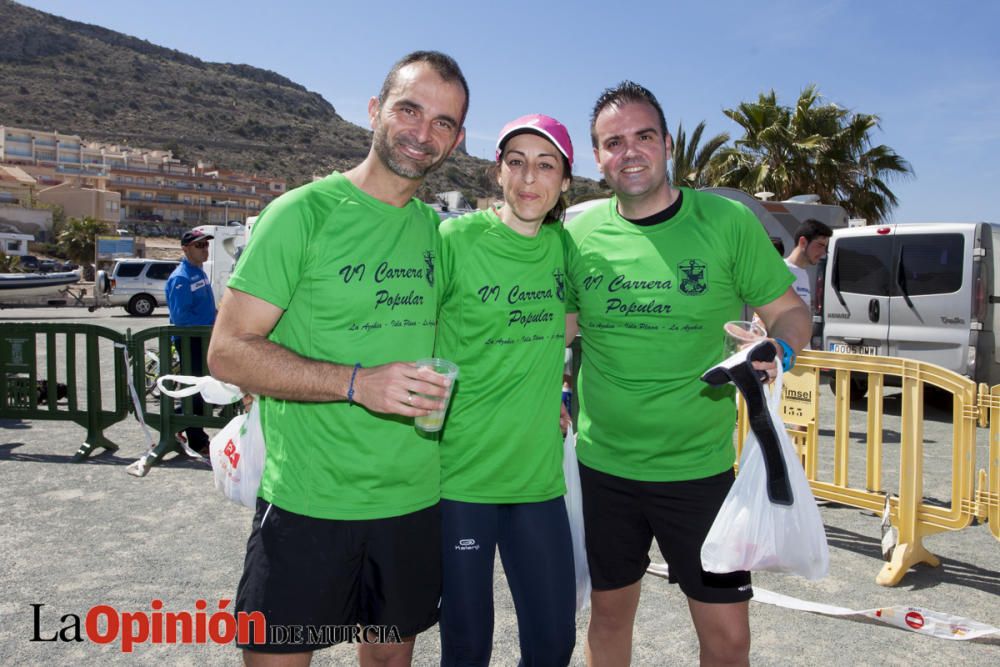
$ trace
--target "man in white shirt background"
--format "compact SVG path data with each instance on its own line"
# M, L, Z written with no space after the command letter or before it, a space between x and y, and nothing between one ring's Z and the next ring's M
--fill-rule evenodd
M833 232L831 228L825 224L814 219L807 219L797 229L794 236L795 247L784 261L796 278L792 288L812 310L812 302L811 297L812 285L807 272L808 267L816 266L826 255L829 242Z

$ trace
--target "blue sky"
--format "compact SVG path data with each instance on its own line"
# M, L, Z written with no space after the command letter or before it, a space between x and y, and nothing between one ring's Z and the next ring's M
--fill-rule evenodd
M892 186L900 200L894 221L1000 221L1000 98L1000 4L992 0L943 2L884 0L785 0L672 2L668 1L490 2L461 1L359 2L288 0L282 2L240 1L28 0L24 4L71 19L96 24L215 62L244 63L275 71L322 95L348 120L367 127L366 106L388 68L402 54L421 47L442 50L458 59L473 90L467 126L469 153L491 159L496 133L505 122L524 113L542 112L560 119L570 130L577 152L577 174L598 177L589 151L589 111L600 90L628 77L650 88L662 102L671 130L681 120L688 129L705 120L708 133L741 133L721 111L773 88L783 103L792 104L804 86L816 83L825 99L855 111L880 115L882 124L874 139L890 146L913 165L916 177Z

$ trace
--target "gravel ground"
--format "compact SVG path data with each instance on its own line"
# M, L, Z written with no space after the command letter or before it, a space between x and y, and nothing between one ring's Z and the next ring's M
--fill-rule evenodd
M231 504L215 493L209 468L192 461L175 461L153 469L145 479L130 477L123 469L144 451L142 435L135 421L109 428L108 435L123 446L115 455L104 454L78 465L69 461L85 431L64 422L1 421L3 442L0 447L1 500L5 509L0 519L0 576L4 593L0 601L0 664L233 664L239 660L234 648L212 644L197 646L140 644L132 654L121 654L119 644L33 642L33 604L39 604L41 637L51 637L64 625L59 618L67 613L82 616L94 605L107 604L119 610L149 610L152 599L164 600L164 610L194 611L195 600L206 599L212 605L235 594L251 518L250 511ZM880 567L878 520L855 509L829 506L822 509L831 547L831 576L817 583L768 573L755 576L755 586L815 601L859 609L896 605L920 606L1000 626L1000 548L984 525L930 537L925 542L943 560L940 568L919 567L894 588L879 587L873 580ZM1000 642L958 642L935 639L880 625L804 613L752 603L753 664L998 664ZM646 576L636 627L634 665L696 664L697 647L682 595L660 578ZM498 577L495 665L517 664L516 623L502 577ZM436 631L418 638L416 664L435 665L440 655ZM316 664L352 664L351 648L342 645L317 654ZM573 663L581 665L587 614L579 616L578 646Z
M195 611L196 600L207 600L212 613L220 600L234 597L251 520L250 511L225 501L214 489L209 468L191 460L168 461L141 479L127 475L124 468L146 451L141 427L131 418L105 431L121 448L76 465L70 461L86 431L68 422L0 420L0 500L4 509L0 521L0 665L131 664L223 665L239 663L239 653L231 646L208 643L200 645L141 644L127 655L118 643L32 641L36 608L41 638L50 638L71 621L68 613L82 617L95 605L109 605L121 611L149 611L152 599L162 600L164 611ZM1000 627L1000 544L983 524L925 538L925 545L942 559L940 568L917 567L895 588L879 587L874 580L881 566L879 518L852 508L824 504L821 509L831 549L830 576L817 582L763 572L754 576L754 587L856 610L901 605L924 607ZM873 622L835 618L753 603L750 608L753 637L752 662L757 665L908 665L913 664L1000 665L1000 638L967 642L935 639ZM683 595L663 579L646 576L636 624L634 665L696 665L697 646ZM494 665L515 665L518 657L516 621L498 560ZM64 309L44 319L93 322L120 330L165 324L165 318L128 318L117 311L100 313ZM946 417L930 412L925 427L926 467L947 465L949 429ZM435 665L440 659L436 629L418 638L415 665ZM315 664L354 664L352 647L342 645L316 654ZM572 664L583 664L583 646L588 618L586 610L578 618L577 648ZM862 410L852 411L851 431L864 430ZM33 319L26 311L5 311L0 320ZM929 475L927 493L937 495L946 487ZM827 441L831 432L825 420L819 431ZM865 461L852 455L852 466ZM662 560L654 546L652 560Z

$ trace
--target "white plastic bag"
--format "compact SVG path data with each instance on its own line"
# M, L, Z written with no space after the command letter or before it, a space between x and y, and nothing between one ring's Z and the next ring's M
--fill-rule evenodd
M793 496L792 505L782 505L771 502L768 497L766 472L760 445L752 431L748 434L740 460L739 473L720 510L703 544L701 551L702 566L706 571L723 573L741 570L782 572L799 575L809 579L820 579L828 573L829 553L823 523L803 469L785 430L780 414L782 377L779 373L767 399L767 407L778 438Z
M572 540L576 583L576 609L578 613L588 606L591 592L591 583L586 552L582 499L582 493L577 460L575 452L576 437L570 424L564 443L563 469L567 490L565 498Z
M244 393L236 386L216 379L210 376L196 376L172 375L168 374L157 378L156 383L160 391L167 396L175 398L183 398L199 392L206 402L219 405L225 405L233 403L241 399ZM190 385L184 388L168 389L163 385L166 380L178 385Z
M265 445L259 414L259 401L255 398L248 412L235 417L210 441L210 455L215 485L229 500L254 510L265 460Z

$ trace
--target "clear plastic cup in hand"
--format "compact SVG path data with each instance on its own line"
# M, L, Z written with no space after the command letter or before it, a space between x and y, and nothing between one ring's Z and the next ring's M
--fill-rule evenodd
M723 359L727 359L734 354L759 340L767 337L767 333L762 324L754 321L747 321L735 320L724 323L723 328L726 336L724 346Z
M452 383L449 387L447 396L442 399L421 394L417 394L433 400L442 400L443 404L442 409L431 411L428 415L415 417L414 422L416 429L431 433L440 431L443 427L451 395L459 370L457 365L447 360L436 358L420 359L416 362L417 368L427 368L450 379Z

